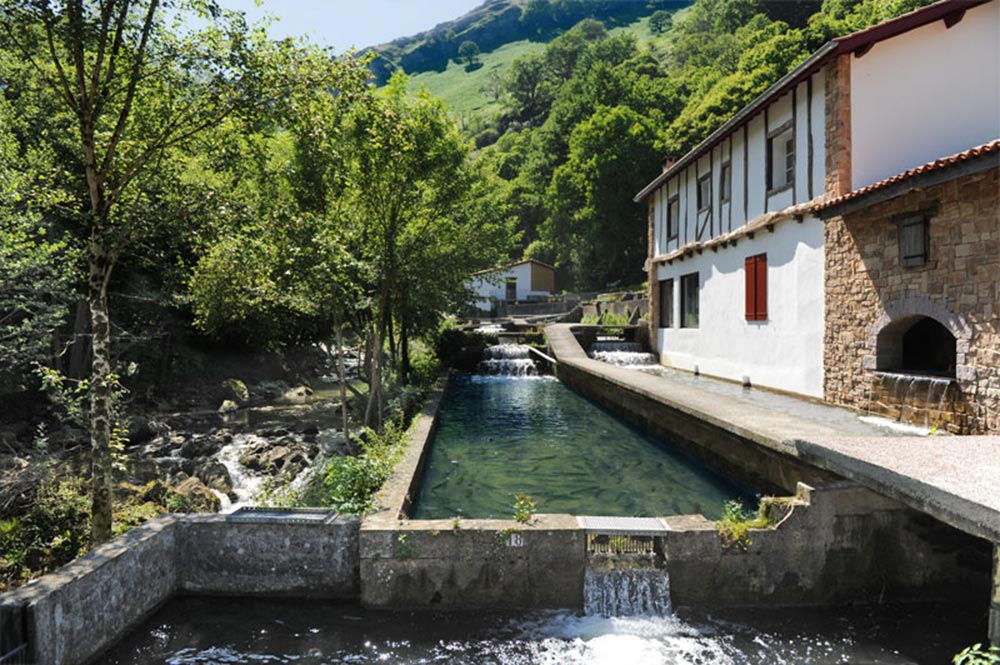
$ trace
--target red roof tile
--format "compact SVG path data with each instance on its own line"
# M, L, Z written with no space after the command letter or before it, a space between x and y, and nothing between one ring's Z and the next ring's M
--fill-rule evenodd
M1000 139L998 139L947 157L940 158L917 167L827 201L815 206L815 210L821 210L832 207L918 175L941 169L978 157L994 152L1000 151Z

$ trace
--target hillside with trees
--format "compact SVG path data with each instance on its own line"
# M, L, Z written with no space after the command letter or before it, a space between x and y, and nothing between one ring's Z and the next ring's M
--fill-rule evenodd
M663 39L641 42L627 29L612 30L596 19L585 19L551 40L543 49L517 57L499 78L498 111L487 125L471 127L483 163L506 183L507 200L518 217L524 258L537 258L559 266L562 288L589 290L643 282L646 234L646 208L630 199L658 171L665 155L682 155L832 37L858 30L929 3L925 0L827 0L823 2L774 2L767 0L698 0L688 9L657 19Z

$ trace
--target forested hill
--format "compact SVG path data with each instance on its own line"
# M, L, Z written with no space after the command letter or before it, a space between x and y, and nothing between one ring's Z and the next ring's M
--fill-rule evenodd
M492 51L511 42L528 39L546 42L560 32L587 18L597 19L609 27L625 25L659 10L675 10L690 4L694 0L488 0L463 16L436 26L430 30L367 49L379 54L370 67L380 84L386 82L393 71L401 69L410 74L432 71L443 71L451 60L457 60L462 43L471 42L482 52Z
M446 102L478 150L478 165L499 175L506 187L494 194L517 218L520 256L551 262L559 268L557 288L588 290L641 284L646 253L646 209L631 197L658 172L664 156L685 153L831 38L860 30L926 4L931 0L697 0L674 12L658 4L604 3L600 6L631 5L635 14L618 16L616 25L589 17L562 31L550 22L548 38L510 42L494 50L468 48L462 64L449 63L445 72L425 72L411 77L410 88L423 87ZM536 16L542 8L565 7L580 10L589 3L531 1L521 16ZM510 6L498 1L481 9Z

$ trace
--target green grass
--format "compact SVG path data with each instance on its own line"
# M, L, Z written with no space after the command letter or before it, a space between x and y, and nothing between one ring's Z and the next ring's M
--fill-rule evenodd
M411 76L411 85L415 91L421 84L433 95L442 99L448 107L461 121L463 128L476 130L478 124L489 121L492 116L500 110L500 104L491 99L485 89L491 71L496 71L501 76L517 57L544 50L546 43L521 40L506 44L491 52L482 54L480 60L483 66L472 72L465 71L465 66L451 61L444 72L424 72Z
M465 130L473 135L487 125L501 109L500 103L492 99L485 89L490 73L496 71L501 77L517 57L543 51L547 43L542 41L520 40L503 45L491 52L481 54L480 59L483 66L471 72L467 72L464 66L451 61L444 72L429 71L411 75L410 81L413 90L422 85L433 95L443 100L447 106L457 117ZM608 32L613 35L625 32L632 32L640 45L649 44L658 49L663 49L669 42L669 33L657 34L650 31L648 15L626 25L610 28ZM675 19L687 11L683 9L675 14Z

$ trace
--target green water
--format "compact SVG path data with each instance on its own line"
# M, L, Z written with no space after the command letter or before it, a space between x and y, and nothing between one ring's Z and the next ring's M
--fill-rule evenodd
M458 515L471 518L511 517L514 493L526 493L538 502L537 512L621 516L658 516L700 513L711 519L719 518L724 501L739 498L747 505L756 505L753 493L717 474L681 452L634 427L554 379L475 376L455 377L447 395L413 516L417 519L449 518Z

